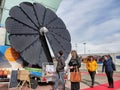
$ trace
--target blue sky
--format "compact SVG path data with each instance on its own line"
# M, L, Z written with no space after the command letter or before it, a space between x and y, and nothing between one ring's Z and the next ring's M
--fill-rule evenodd
M72 42L72 49L77 49L78 53L84 53L84 46L83 44L85 41L86 45L86 53L109 53L120 52L120 13L120 0L62 0L62 1L57 11L57 15L63 20L66 25L66 26L70 33ZM77 48L75 47L77 44Z

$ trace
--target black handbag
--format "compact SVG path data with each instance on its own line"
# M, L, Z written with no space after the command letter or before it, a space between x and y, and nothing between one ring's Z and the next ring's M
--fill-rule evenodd
M112 67L115 72L116 68L116 67L114 63L112 61Z

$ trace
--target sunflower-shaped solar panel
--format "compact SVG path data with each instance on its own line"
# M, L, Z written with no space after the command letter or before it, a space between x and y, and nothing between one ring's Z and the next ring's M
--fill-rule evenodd
M9 13L10 17L7 18L6 23L6 27L7 31L10 35L9 36L10 43L13 48L20 53L21 57L26 61L31 64L37 64L40 66L41 66L43 62L52 62L52 60L50 50L50 46L56 58L57 56L57 52L60 50L62 50L66 59L71 50L71 40L70 35L64 23L54 12L49 9L38 3L33 3L33 4L28 2L24 2L19 5L20 6L15 6L11 9Z

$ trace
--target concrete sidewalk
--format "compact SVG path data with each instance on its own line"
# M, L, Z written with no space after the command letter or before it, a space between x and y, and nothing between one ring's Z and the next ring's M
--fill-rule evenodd
M90 88L91 82L90 76L89 75L87 71L84 72L83 70L81 73L82 77L82 81L80 83L80 90L87 90L85 89ZM97 75L96 73L95 82L95 87L98 86L103 85L101 84L106 84L109 82L107 82L107 78L105 74L106 73L102 74L100 71ZM53 85L54 84L46 84L44 85L40 85L37 87L38 88L34 90L51 90ZM116 73L114 73L114 81L116 81L120 80L120 73L118 72ZM8 85L6 84L0 84L0 90L8 90L8 89ZM71 84L70 86L70 82L68 79L66 82L66 90L70 90L71 86L70 88ZM23 87L23 89L21 90L31 90L27 87ZM10 90L18 90L18 88L11 88L13 89L9 89ZM59 90L62 90L60 88L62 87L60 86L59 85ZM120 86L117 90L119 90L120 90L119 88L120 88ZM105 86L107 89L107 85ZM120 85L120 82L119 83Z
M82 76L82 81L80 83L80 87L82 90L86 88L90 88L91 84L91 79L88 73L88 72L85 71L84 73L83 70L81 74ZM93 86L98 86L99 85L108 83L107 78L104 72L103 74L100 72L99 71L97 75L96 73L95 80L95 85ZM114 81L120 80L120 73L114 73ZM67 86L70 90L70 81L67 81L66 84L66 88Z

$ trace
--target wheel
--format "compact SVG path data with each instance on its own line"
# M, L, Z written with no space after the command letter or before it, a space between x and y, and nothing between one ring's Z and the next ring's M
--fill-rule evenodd
M38 85L38 81L34 79L30 79L31 87L32 89L36 89Z

